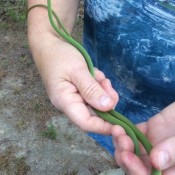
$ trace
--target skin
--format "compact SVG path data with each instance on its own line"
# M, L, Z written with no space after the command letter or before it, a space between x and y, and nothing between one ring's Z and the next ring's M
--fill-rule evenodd
M113 110L112 110L108 112L103 112L93 108L93 109L98 116L112 124L122 126L126 133L132 140L134 144L134 151L137 156L140 156L140 152L138 139L141 142L149 156L151 149L152 151L152 146L145 136L125 117L123 116L119 113ZM52 4L51 0L47 0L47 7L46 7L48 11L49 20L51 24L54 29L58 34L60 36L73 46L78 49L83 56L86 61L89 71L94 78L94 68L90 57L84 48L71 37L65 29L58 17L54 12L52 9ZM161 171L159 171L155 169L154 168L151 172L151 175L161 175ZM54 21L54 17L55 17L57 22L59 25L59 27L58 26ZM63 32L60 28L60 27L64 30ZM29 11L31 9L30 7ZM33 5L32 8L34 7Z
M139 171L142 172L142 175L150 175L150 169L151 165L157 169L162 170L162 175L174 175L175 171L175 134L175 117L174 112L175 106L175 102L174 102L163 110L158 114L152 117L148 122L139 124L138 127L148 138L153 144L153 148L150 154L149 158L143 149L142 151L142 155L140 159L133 153L134 147L133 143L130 138L126 135L125 131L120 126L116 126L112 129L112 133L114 140L114 144L117 148L115 152L115 159L118 165L123 168L128 175L140 175Z
M35 62L45 86L49 97L54 106L65 113L76 125L84 131L89 131L108 135L111 133L112 125L97 116L91 109L89 105L102 111L107 111L113 108L116 104L118 100L118 95L112 87L111 83L102 72L95 68L95 78L92 77L85 61L81 54L72 46L58 37L49 22L47 11L42 8L36 8L31 10L28 16L28 36L30 48ZM53 0L52 3L55 11L60 13L58 14L66 29L71 33L74 26L79 2L78 0L73 0L61 1ZM47 4L47 0L28 0L28 7L38 4Z
M101 71L95 69L95 75L94 79L90 74L86 62L80 53L73 47L59 38L50 25L47 15L47 11L41 8L30 11L28 18L28 32L29 42L34 59L52 103L60 110L61 110L78 126L85 131L90 131L103 134L109 134L115 131L111 125L98 117L91 109L89 105L101 111L107 111L113 108L116 104L118 100L118 95L112 87L110 82ZM55 11L61 12L58 14L66 29L71 33L77 12L78 1L72 0L66 1L52 1ZM28 0L29 7L36 4L46 2L40 0L36 1ZM128 173L130 173L129 169Z

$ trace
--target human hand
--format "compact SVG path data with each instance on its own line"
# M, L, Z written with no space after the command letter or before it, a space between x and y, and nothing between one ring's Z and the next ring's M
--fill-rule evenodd
M40 58L35 60L43 60L38 63L36 63L46 88L51 101L55 107L62 111L80 128L85 131L89 131L104 134L110 134L111 132L112 125L98 117L92 112L91 106L102 111L107 111L113 108L116 104L118 100L118 96L112 87L110 82L101 71L95 69L95 78L93 78L89 71L86 63L84 59L80 53L72 46L65 42L55 38L53 42L51 39L48 43L47 48L43 49L42 50L41 54L37 54Z
M118 96L112 87L109 80L107 79L103 73L96 69L95 72L95 78L93 78L88 69L86 62L80 52L71 45L59 38L57 34L53 29L48 19L48 15L47 10L40 8L35 8L28 14L28 36L30 48L35 62L43 81L50 99L54 106L62 111L78 126L83 130L104 134L110 134L111 132L112 125L96 116L90 106L102 111L107 111L112 109L116 104L118 100ZM69 33L71 33L76 19L79 1L70 0L64 1L59 1L53 0L52 2L55 12L57 12L60 19ZM34 1L28 1L29 8L37 3L47 3L47 0L41 2L40 0Z
M175 135L175 117L174 113L175 107L175 103L173 103L167 107L148 121L149 122L143 123L138 125L138 128L146 135L153 145L153 148L151 152L149 157L143 149L139 159L134 153L134 146L132 140L126 134L124 130L119 126L114 126L112 130L112 134L114 138L114 145L116 146L115 157L117 164L129 175L150 175L152 166L157 169L162 170L162 175L174 175L175 173Z

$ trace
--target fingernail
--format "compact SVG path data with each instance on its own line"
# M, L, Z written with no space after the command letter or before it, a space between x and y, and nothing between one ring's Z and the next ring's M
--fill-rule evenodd
M158 157L159 165L160 169L165 169L169 161L169 154L165 151L160 151L158 155Z
M107 96L102 96L100 99L100 105L103 107L105 107L109 105L111 101L111 99Z

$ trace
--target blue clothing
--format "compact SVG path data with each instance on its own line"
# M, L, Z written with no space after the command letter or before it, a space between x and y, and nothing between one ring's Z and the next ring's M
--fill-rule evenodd
M111 80L113 86L119 94L120 99L116 109L118 111L129 118L133 123L139 123L147 120L151 117L170 104L175 100L175 0L127 0L123 1L117 0L85 0L84 32L83 41L85 47L92 59L95 67L97 67L104 72L107 77ZM90 133L89 135L102 145L112 154L114 150L111 139L111 137Z

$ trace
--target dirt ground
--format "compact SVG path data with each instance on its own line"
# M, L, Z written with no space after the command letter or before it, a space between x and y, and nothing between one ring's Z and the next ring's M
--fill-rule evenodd
M28 46L26 35L26 24L16 26L15 24L1 21L0 28L0 175L96 175L105 170L115 168L115 163L112 157L93 140L71 123L66 116L53 107L48 98L38 73L33 62ZM82 20L78 19L74 35L79 40L81 39L82 27Z

